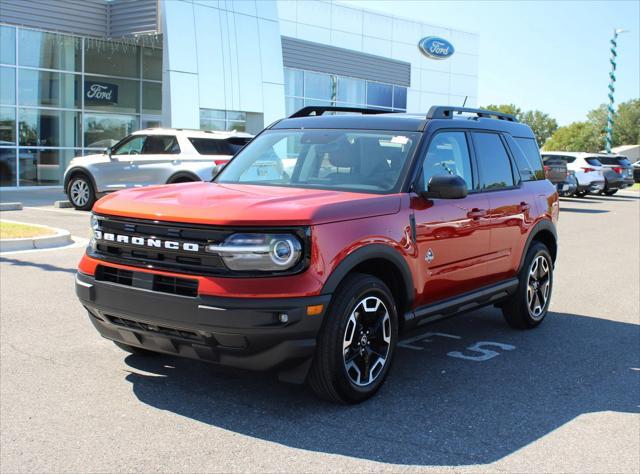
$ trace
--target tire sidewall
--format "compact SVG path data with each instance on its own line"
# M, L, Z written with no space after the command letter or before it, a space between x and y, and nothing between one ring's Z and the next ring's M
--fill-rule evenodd
M392 296L386 285L376 278L369 277L363 279L350 289L351 296L332 310L329 317L337 318L338 322L331 345L331 352L332 356L331 365L335 376L334 383L340 394L350 402L355 402L363 400L373 395L383 384L393 362L398 336L398 318L395 304ZM347 374L343 357L343 338L350 315L360 301L369 296L379 297L385 305L389 314L391 322L391 342L386 363L378 377L371 384L364 386L355 385Z
M80 174L71 178L68 185L67 189L67 193L69 200L74 207L79 210L91 210L95 201L95 191L91 181L86 175ZM89 191L89 196L86 205L80 206L73 202L71 194L71 189L73 185L77 181L83 181L87 184Z
M521 300L521 305L526 322L529 327L533 327L538 325L546 318L553 293L554 275L554 270L553 261L549 252L546 246L540 242L536 242L529 250L527 256L526 263L523 267L520 277L520 282L519 297ZM540 255L545 257L549 266L549 271L550 287L548 297L540 317L536 319L530 314L527 298L527 292L529 275L533 261Z

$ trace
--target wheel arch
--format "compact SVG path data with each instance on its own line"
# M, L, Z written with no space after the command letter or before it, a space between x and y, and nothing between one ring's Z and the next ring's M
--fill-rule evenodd
M557 233L554 223L548 220L542 220L536 224L530 232L522 253L518 270L519 272L525 262L526 255L533 242L541 242L548 248L552 258L553 263L555 264L557 256L557 252L558 248L557 243Z
M389 245L381 244L371 244L360 248L349 255L334 269L322 288L322 294L330 294L334 293L343 280L351 273L365 273L381 279L389 288L393 294L398 311L400 325L404 319L402 315L412 307L415 294L412 274L408 265L402 254Z
M98 193L98 189L94 178L92 174L85 168L79 166L69 169L65 175L63 185L64 192L68 194L68 189L70 182L72 178L78 175L82 175L88 178L96 194Z
M167 179L166 184L170 184L175 183L176 180L181 179L187 178L193 181L202 181L202 179L195 173L191 171L182 170L174 173Z

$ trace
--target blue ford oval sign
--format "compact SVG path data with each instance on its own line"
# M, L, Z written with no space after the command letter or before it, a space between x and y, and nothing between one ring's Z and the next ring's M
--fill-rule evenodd
M422 39L419 43L419 47L423 54L433 59L442 60L452 56L455 50L452 44L447 40L443 38L433 36L429 36Z

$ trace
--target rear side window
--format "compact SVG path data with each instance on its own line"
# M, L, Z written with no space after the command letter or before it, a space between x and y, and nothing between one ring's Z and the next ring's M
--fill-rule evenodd
M585 161L589 164L593 166L602 166L602 163L596 158L585 158Z
M531 181L544 179L544 171L538 147L534 139L514 137L514 140L519 148L514 153L515 160L522 179L522 181ZM523 153L518 153L520 150Z
M141 154L180 154L180 148L175 136L167 135L149 135L146 140Z
M472 135L479 168L480 186L481 190L495 190L514 186L514 179L509 157L500 136L494 133L473 132Z
M227 140L221 139L197 138L190 137L189 140L199 154L204 155L226 155L224 156L235 155L248 141L248 139L233 137Z

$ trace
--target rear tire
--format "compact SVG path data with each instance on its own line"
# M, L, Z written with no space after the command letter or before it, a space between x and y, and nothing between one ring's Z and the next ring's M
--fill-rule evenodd
M547 315L553 287L553 262L547 246L540 242L535 242L528 249L524 264L519 274L519 284L516 291L501 307L504 318L511 327L518 329L531 329L539 325Z
M95 190L91 181L85 174L75 174L70 180L67 189L67 195L72 205L78 210L91 210L96 200L96 195Z
M589 192L585 190L583 191L576 191L574 194L576 197L581 198L585 197L588 193Z
M124 351L134 355L147 356L153 355L157 355L158 353L141 348L133 346L116 341L112 341L117 347Z
M611 190L607 190L602 193L606 195L608 196L611 196L617 193L618 189L613 189Z
M311 388L319 397L335 403L348 404L361 402L374 395L384 382L392 362L398 335L398 319L396 307L391 293L385 284L378 278L363 274L350 274L338 287L317 340L316 352L307 381Z

